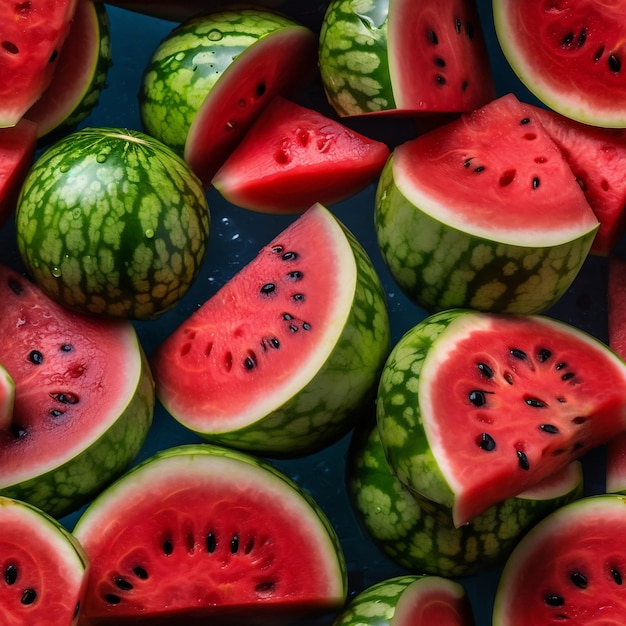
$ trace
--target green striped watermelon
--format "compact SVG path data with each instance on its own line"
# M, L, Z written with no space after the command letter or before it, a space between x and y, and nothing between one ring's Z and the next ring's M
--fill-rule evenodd
M474 620L471 606L464 588L460 583L443 577L428 575L404 575L382 580L355 595L333 622L333 626L433 626L437 624L448 626L474 626Z
M79 0L70 29L59 56L53 81L40 98L24 115L38 124L38 138L46 137L46 142L71 130L87 117L98 102L101 92L105 88L108 72L111 62L110 28L106 4L97 0Z
M419 4L411 0L332 0L329 4L322 23L319 40L319 63L322 81L329 102L341 116L388 113L405 114L444 113L470 111L490 101L496 95L480 20L474 0L420 0Z
M314 73L316 58L316 38L312 31L281 14L264 8L236 6L194 17L173 29L156 48L144 72L139 98L141 117L145 130L185 157L204 184L208 186L212 178L250 126L274 95L287 94L303 84Z
M390 330L385 295L372 261L351 233L322 204L312 206L260 250L259 254L165 339L151 357L159 400L179 422L213 442L270 455L304 454L327 445L348 431L362 407L374 397L379 374L389 350Z
M460 528L455 527L449 510L438 504L413 495L389 467L376 425L365 422L357 427L351 440L347 461L347 488L355 513L369 535L387 556L410 571L452 577L473 575L502 564L515 545L527 530L555 509L583 496L583 476L581 462L575 461L531 489L496 504Z
M58 518L75 510L125 470L139 452L151 424L155 401L153 378L131 322L76 314L52 301L21 274L2 266L0 273L0 360L15 383L14 405L11 418L0 427L0 493L32 504Z
M544 312L559 300L576 277L589 252L598 228L598 222L564 157L537 119L533 111L510 93L469 114L406 142L395 148L381 175L376 195L375 220L378 239L383 257L397 283L409 297L429 311L460 307L527 314Z
M393 349L381 376L377 402L377 420L386 457L398 478L414 492L452 509L454 525L465 524L494 504L523 492L626 428L626 364L602 342L568 324L547 317L500 314L458 309L432 314L406 332Z
M103 492L85 510L73 530L92 563L82 611L83 623L121 626L145 623L154 626L177 624L298 624L303 618L329 614L341 608L347 596L347 568L337 534L321 508L297 483L260 458L207 444L189 444L162 451L140 463Z
M110 128L87 128L67 135L48 148L33 165L24 182L17 207L16 222L18 248L26 267L41 289L53 299L76 311L138 319L154 318L173 307L184 295L198 272L206 250L209 232L209 211L202 186L185 162L159 141L138 131Z
M0 611L5 625L27 625L45 624L62 626L77 626L82 601L87 584L89 562L86 553L76 538L57 521L32 505L18 500L0 496L0 534L2 538L2 566L3 582L0 597Z

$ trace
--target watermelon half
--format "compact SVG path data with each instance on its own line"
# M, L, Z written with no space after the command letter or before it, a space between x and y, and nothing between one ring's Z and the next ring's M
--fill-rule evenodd
M499 44L513 70L530 91L546 105L569 118L592 125L608 127L626 127L626 112L622 103L626 97L626 60L623 41L626 36L626 4L621 0L610 2L599 2L591 0L493 0L493 15Z
M583 475L581 462L574 461L530 489L494 505L460 528L455 527L449 510L443 506L415 495L399 479L389 467L376 425L362 422L357 426L350 443L347 461L347 489L357 518L378 547L395 562L410 571L450 577L468 576L494 568L503 562L524 533L553 510L583 496Z
M57 518L73 511L121 473L138 453L151 423L155 398L153 381L135 331L129 322L104 320L74 314L56 304L20 274L4 267L0 270L0 361L16 384L12 420L0 430L0 493L28 502Z
M275 624L339 610L347 597L347 580L344 558L335 532L321 509L297 484L262 460L224 448L200 444L189 444L160 452L135 467L95 499L79 519L73 531L92 563L81 619L89 625L182 624Z
M587 256L598 228L598 222L566 160L529 107L520 102L513 94L507 94L473 112L397 146L381 174L375 201L375 226L382 255L393 277L409 298L430 311L459 307L527 314L544 312L559 300L577 275Z
M51 83L58 64L59 55L69 31L78 0L30 0L26 2L3 1L0 5L0 24L2 24L2 41L0 45L0 75L3 79L0 83L0 127L14 126Z
M158 397L167 410L182 424L213 442L272 455L304 454L329 444L349 430L362 406L373 397L378 377L388 351L390 331L384 291L369 256L349 231L324 206L317 204L298 217L259 252L257 256L165 339L151 357Z
M584 498L561 508L534 527L520 542L507 561L498 585L493 613L493 626L526 626L530 624L567 624L571 626L603 626L623 624L626 607L624 580L626 576L626 535L623 531L626 523L626 498L613 494L603 494Z
M212 184L229 202L248 209L271 213L302 212L316 202L327 205L336 203L360 191L377 179L389 155L389 150L385 143L371 139L316 111L276 95L266 107L212 180Z
M454 524L460 527L494 504L524 491L626 428L626 364L602 342L566 323L546 317L498 314L456 309L431 315L408 331L393 348L381 378L377 402L377 416L382 442L390 465L405 485L420 495L451 508Z
M40 625L77 626L82 601L87 582L89 561L81 545L58 521L25 502L0 496L0 549L3 580L0 596L0 619L5 626Z
M322 81L328 100L340 116L391 114L407 115L453 113L470 111L485 104L495 97L495 90L481 24L474 0L449 0L445 3L437 0L373 0L367 3L356 0L333 0L329 4L322 23L319 39L319 64Z
M431 626L438 624L449 626L474 626L474 619L470 603L463 586L458 582L439 576L412 574L385 579L362 591L352 598L349 603L333 622L333 626Z

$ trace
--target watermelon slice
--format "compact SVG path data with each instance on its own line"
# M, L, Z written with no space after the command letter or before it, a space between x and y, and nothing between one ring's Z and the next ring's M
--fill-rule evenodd
M394 347L382 375L377 400L377 416L382 442L391 468L405 485L420 495L451 508L454 524L459 527L501 500L519 494L626 428L626 364L602 342L567 324L547 317L498 314L456 309L432 315L408 331Z
M354 0L334 0L329 3L320 31L319 62L321 77L328 100L340 116L393 114L402 115L456 113L470 111L487 103L496 95L486 46L475 0L420 0L419 4L411 0L373 0L369 2Z
M224 448L200 444L189 444L169 449L145 460L98 496L80 517L73 531L92 563L81 619L90 625L195 624L280 624L287 618L291 624L299 623L299 618L333 612L340 608L346 599L347 581L344 558L336 534L321 509L297 484L262 460Z
M0 430L0 493L28 502L57 518L77 508L120 474L137 454L150 426L154 402L153 382L135 332L129 322L98 319L75 314L56 304L20 274L2 266L0 273L0 361L15 382L15 398L12 421Z
M626 61L623 44L626 33L626 7L623 0L605 3L594 0L560 0L556 2L525 0L493 0L493 15L497 38L503 52L512 68L529 90L546 105L569 118L592 125L608 127L626 127L626 112L623 105L626 94Z
M0 528L3 582L0 597L0 614L4 625L61 625L74 626L78 625L79 611L87 582L89 564L87 556L78 541L56 520L29 504L13 499L0 496Z
M269 213L302 212L315 203L334 204L360 191L376 180L389 155L389 149L384 143L371 139L318 112L277 96L270 102L213 179L212 183L228 201L241 207Z
M376 232L383 257L397 283L410 298L429 311L460 307L528 314L544 312L559 300L577 275L588 253L598 227L598 222L568 164L531 109L510 93L469 114L397 146L383 171L378 185L375 210Z
M33 161L36 148L38 128L36 124L26 119L22 119L14 127L0 128L0 228L4 225L15 208L18 195L22 184Z
M177 328L150 357L159 399L168 411L182 424L213 442L272 455L304 454L327 445L348 431L362 407L372 396L388 350L390 331L384 291L370 259L351 233L324 207L318 204L307 210L261 250L257 256Z
M624 172L626 168L626 130L601 128L591 126L574 121L560 114L537 107L534 113L565 157L599 222L599 227L589 252L606 257L626 231L626 183L624 179Z
M0 127L14 126L51 83L58 63L59 54L67 37L78 0L29 0L25 2L11 2L7 1L0 3L0 22L2 26L2 41L0 45L0 75L3 79L0 83Z
M347 606L333 622L333 626L431 626L438 624L449 626L474 626L474 620L471 605L462 584L443 577L428 575L410 574L385 579L367 588L352 598Z
M45 137L50 140L61 133L72 129L89 114L98 102L101 91L105 88L107 75L111 62L111 55L109 25L106 4L100 1L88 0L81 0L77 6L72 24L58 59L54 79L39 99L24 115L38 124L38 138Z
M534 527L520 542L507 561L498 585L493 613L493 626L517 626L557 624L567 624L571 626L604 626L622 624L626 610L626 599L624 595L624 580L626 576L626 535L623 531L626 521L626 497L603 494L584 498L561 508Z

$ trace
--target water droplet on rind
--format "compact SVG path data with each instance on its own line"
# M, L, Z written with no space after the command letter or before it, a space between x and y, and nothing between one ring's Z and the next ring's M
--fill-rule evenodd
M51 274L56 278L60 278L62 274L61 270L59 267L55 266L51 268Z

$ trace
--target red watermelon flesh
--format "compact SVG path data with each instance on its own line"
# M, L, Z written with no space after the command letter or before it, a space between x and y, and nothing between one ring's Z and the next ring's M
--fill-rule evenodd
M573 172L600 224L590 252L597 255L606 256L612 251L618 241L626 231L626 178L623 174L626 170L626 131L622 129L609 129L586 125L545 109L534 107L535 114L563 154Z
M14 209L18 194L25 176L31 166L36 148L37 136L37 125L33 122L23 118L14 127L0 128L0 228L7 221Z
M389 149L384 143L371 139L318 112L277 96L267 106L211 182L229 202L245 208L266 212L302 212L317 202L327 205L340 201L363 189L377 178L389 155Z
M57 66L57 61L70 27L78 0L38 0L10 1L6 0L0 4L0 24L2 24L2 40L0 50L0 127L14 126L51 83Z
M184 157L201 181L207 186L268 103L274 96L295 94L313 75L317 57L317 41L313 31L303 26L297 25L281 29L261 39L238 56L236 62L231 64L210 91L195 116L188 133L184 149Z
M417 7L414 0L401 0L391 3L394 9L389 11L388 36L389 67L397 109L405 113L409 112L418 113L468 112L486 104L494 98L496 94L486 45L475 0L421 0Z

